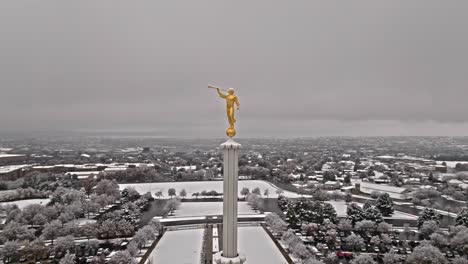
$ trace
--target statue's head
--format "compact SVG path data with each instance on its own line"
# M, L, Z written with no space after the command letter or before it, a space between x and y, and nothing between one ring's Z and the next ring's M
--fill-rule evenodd
M234 94L234 88L229 88L228 91L229 94Z

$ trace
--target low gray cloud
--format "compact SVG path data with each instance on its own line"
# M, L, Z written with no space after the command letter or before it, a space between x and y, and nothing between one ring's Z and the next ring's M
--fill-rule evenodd
M249 136L382 135L466 135L468 131L468 103L468 22L466 1L354 1L347 3L340 1L253 1L248 3L217 1L191 1L183 3L155 1L132 2L124 1L15 1L3 2L0 11L0 131L25 130L114 131L154 131L163 135L190 136L209 136L222 134L225 126L224 105L211 90L205 89L208 83L237 89L242 108L239 114L239 135Z

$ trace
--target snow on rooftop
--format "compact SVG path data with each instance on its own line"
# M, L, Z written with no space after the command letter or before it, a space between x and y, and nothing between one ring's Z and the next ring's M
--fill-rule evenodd
M381 155L383 156L378 156L375 158L380 159L396 159L396 157L395 156L385 155Z
M405 188L398 187L381 184L376 184L365 182L361 182L360 185L361 188L373 189L377 191L389 192L394 193L403 193L405 190Z
M0 158L4 158L17 157L23 157L26 155L22 154L0 154Z
M10 165L8 166L4 166L0 167L0 174L10 173L11 172L21 169L31 167L31 165Z
M0 147L0 152L8 152L14 149L12 148L8 148Z

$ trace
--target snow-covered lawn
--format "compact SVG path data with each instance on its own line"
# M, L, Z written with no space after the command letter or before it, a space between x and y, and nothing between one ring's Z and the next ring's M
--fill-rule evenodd
M224 192L223 191L223 181L197 181L193 182L174 182L152 183L121 184L119 184L121 191L127 187L134 187L138 192L142 194L150 191L153 196L155 192L159 191L163 192L164 197L168 198L168 189L173 188L175 189L177 194L183 189L185 189L187 193L187 198L193 198L192 194L197 192L208 191L214 190L220 193ZM270 190L269 191L269 198L277 198L276 190L279 189L266 181L256 180L246 180L244 181L239 181L238 184L239 197L243 197L239 192L245 187L251 191L256 187L260 188L262 195L266 189ZM289 191L284 191L283 195L290 198L296 198L301 196L297 194Z
M326 203L328 203L332 204L336 212L338 217L343 217L347 215L347 207L348 205L343 201L330 201ZM416 220L418 216L416 216L398 211L394 211L394 214L390 217L387 218L401 219L412 220ZM360 203L356 204L362 207L364 205Z
M200 256L202 248L202 240L204 229L192 229L190 230L167 231L157 245L149 257L146 263L157 264L196 264L200 263Z
M446 163L447 167L455 168L456 164L459 163L464 164L468 163L468 161L437 161L437 164L440 165L444 162Z
M275 264L286 264L287 262L284 258L279 250L262 227L258 226L251 227L242 227L238 228L238 250L245 255L247 259L246 264L258 264L262 263Z
M223 202L183 202L180 206L175 212L174 217L198 216L217 215L223 215ZM256 214L246 202L238 202L238 214Z
M36 204L47 205L47 203L51 200L49 199L28 199L26 200L21 200L10 202L4 202L0 203L0 205L8 205L15 204L21 209L22 209L27 206L32 204Z
M80 218L81 219L77 219L74 221L78 226L82 226L88 224L94 224L98 221L94 219Z

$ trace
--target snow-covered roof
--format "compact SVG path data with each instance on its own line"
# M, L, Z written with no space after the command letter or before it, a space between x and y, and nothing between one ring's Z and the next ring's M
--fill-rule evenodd
M395 156L385 155L381 155L383 156L378 156L375 158L380 159L396 159L396 157Z
M10 165L8 166L4 166L0 167L0 174L4 174L8 173L25 168L31 167L31 165Z
M96 175L100 173L100 171L77 171L75 172L68 172L64 174L69 175L83 176Z
M405 188L403 188L392 186L381 184L376 184L365 182L361 182L360 185L361 188L373 189L377 191L391 192L394 193L403 193L405 190Z
M196 166L194 165L190 165L192 166L177 166L176 165L175 170L178 171L182 169L187 170L185 171L191 170L195 170L196 168ZM170 168L173 169L174 169L174 167Z
M21 157L25 157L25 155L23 154L0 154L0 158L6 158Z

